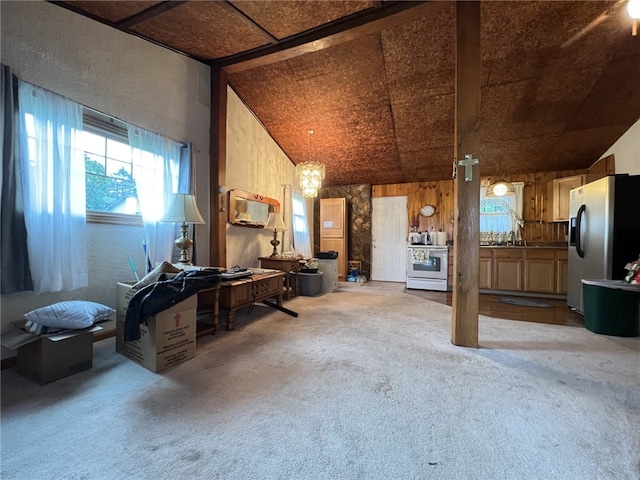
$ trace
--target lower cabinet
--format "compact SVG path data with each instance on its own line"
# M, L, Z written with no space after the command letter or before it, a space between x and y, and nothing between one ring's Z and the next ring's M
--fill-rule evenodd
M522 249L493 249L493 288L499 290L503 290L522 291Z
M479 255L479 288L485 290L517 291L546 294L555 294L566 295L567 291L568 261L568 253L566 249L556 248L514 247L481 247ZM453 253L450 249L449 254L448 285L449 289L453 289Z
M568 258L567 250L558 248L510 247L484 247L480 249L479 268L479 288L487 290L516 291L546 294L566 294L567 290Z
M480 253L479 264L479 288L484 289L488 289L493 288L492 279L492 252L489 250L481 249Z
M563 294L567 294L568 272L568 252L565 250L557 252L556 269L556 278L555 293Z
M555 250L525 250L525 257L524 282L524 290L528 292L550 293L552 294L556 292L556 275Z

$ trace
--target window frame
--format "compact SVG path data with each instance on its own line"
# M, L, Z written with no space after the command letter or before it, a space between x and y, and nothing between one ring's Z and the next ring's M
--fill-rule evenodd
M83 107L83 130L106 138L125 143L129 146L129 141L126 123L116 118L104 114L95 110ZM86 223L110 224L143 226L143 220L141 214L132 214L105 212L86 209Z

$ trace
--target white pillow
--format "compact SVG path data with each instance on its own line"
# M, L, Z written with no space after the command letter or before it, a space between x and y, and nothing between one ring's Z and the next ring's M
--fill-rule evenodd
M88 327L98 321L105 320L113 314L115 310L107 306L98 303L87 301L65 301L36 309L25 314L25 318L30 321L49 327L53 327L67 329L80 329Z

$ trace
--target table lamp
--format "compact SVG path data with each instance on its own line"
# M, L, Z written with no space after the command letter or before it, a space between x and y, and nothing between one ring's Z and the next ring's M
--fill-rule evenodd
M273 238L270 242L273 247L273 251L270 257L277 257L277 248L280 242L277 238L278 232L283 232L287 231L286 225L284 223L281 213L275 212L271 212L265 225L265 229L273 231Z
M178 263L188 265L192 265L188 250L193 246L193 240L188 237L188 228L187 224L204 224L205 222L199 211L195 201L194 195L184 194L176 194L170 208L161 221L166 222L182 223L181 228L181 237L177 238L174 243L181 251L180 258Z

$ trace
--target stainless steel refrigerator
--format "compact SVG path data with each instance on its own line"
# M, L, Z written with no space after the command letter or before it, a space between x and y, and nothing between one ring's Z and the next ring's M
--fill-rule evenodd
M574 189L570 190L570 204L567 303L569 307L583 314L583 298L582 279L607 279L622 280L627 272L624 267L627 263L637 259L640 253L640 214L638 208L640 192L640 176L630 176L625 174L608 176Z

